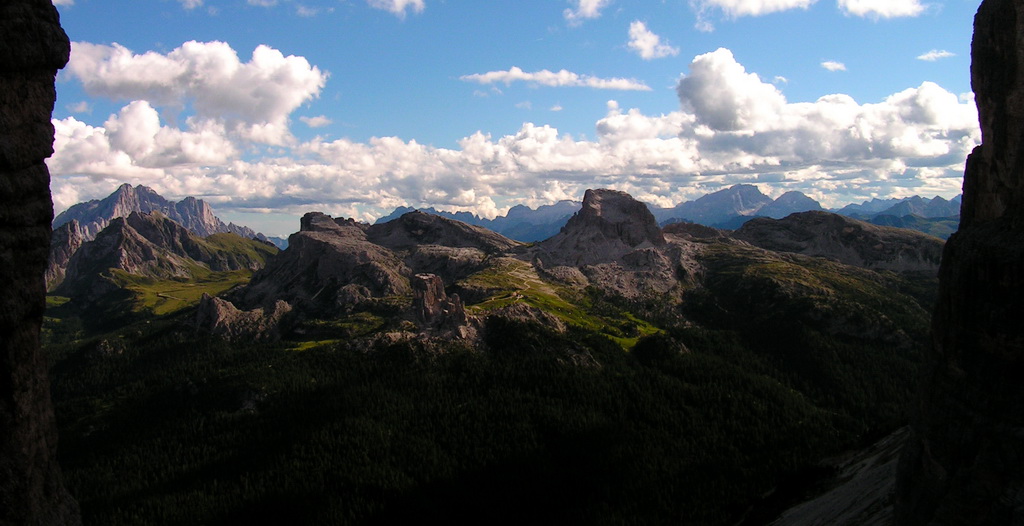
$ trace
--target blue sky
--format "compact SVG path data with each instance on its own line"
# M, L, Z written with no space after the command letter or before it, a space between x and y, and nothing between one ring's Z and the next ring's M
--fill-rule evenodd
M71 64L59 75L55 153L50 163L56 212L82 200L104 197L121 183L144 184L173 199L191 195L211 201L220 216L278 236L297 230L297 217L311 209L370 221L399 205L428 206L494 216L519 203L533 206L580 197L586 188L611 186L663 207L738 183L754 183L771 196L798 189L831 206L877 197L959 194L964 157L980 140L969 78L971 25L979 0L565 0L55 0L73 45Z

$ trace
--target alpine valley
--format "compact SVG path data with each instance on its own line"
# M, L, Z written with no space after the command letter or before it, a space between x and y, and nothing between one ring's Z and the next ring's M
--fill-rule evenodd
M481 226L479 218L403 210L373 225L311 211L281 249L245 227L223 224L201 200L168 201L144 187L123 186L108 199L77 205L58 217L52 247L44 341L50 356L65 478L88 524L279 523L300 524L386 524L433 520L461 523L684 524L762 524L836 470L826 459L872 443L905 425L927 334L944 240L913 230L882 226L825 211L801 194L771 199L742 184L671 209L651 209L622 191L589 189L580 203L565 202L535 210L518 208ZM870 218L895 207L922 222L955 214L937 201L866 203L853 211ZM707 226L759 215L733 231Z

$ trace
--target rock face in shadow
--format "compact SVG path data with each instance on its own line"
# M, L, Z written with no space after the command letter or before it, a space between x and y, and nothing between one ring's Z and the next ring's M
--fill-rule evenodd
M769 250L830 258L851 265L875 270L910 271L937 273L944 244L940 239L917 232L896 228L877 226L854 219L823 211L810 211L788 215L785 219L756 218L747 222L732 235L736 238Z
M972 82L979 110L983 140L967 160L960 230L946 244L940 276L940 296L933 322L932 340L920 399L913 411L912 432L899 466L896 515L899 524L999 525L1024 523L1024 322L1024 85L1024 3L1019 0L983 0L975 19L975 32L972 48Z
M41 351L39 338L45 303L45 274L50 244L52 205L49 189L49 173L43 160L52 154L54 130L50 120L56 95L54 85L55 73L67 63L70 49L68 38L60 26L58 13L50 0L10 0L0 3L0 273L5 281L0 300L0 525L80 524L77 505L64 488L56 456L57 436L50 394L46 360Z

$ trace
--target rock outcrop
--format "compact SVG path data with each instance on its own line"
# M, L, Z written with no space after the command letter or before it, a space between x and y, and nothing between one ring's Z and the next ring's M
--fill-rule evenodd
M302 311L342 311L374 298L411 294L409 279L412 273L401 259L390 250L367 240L367 225L348 219L336 219L318 212L310 212L301 219L300 231L290 236L288 248L268 263L266 267L255 274L249 286L233 299L243 306L250 307L265 305L279 299L283 299Z
M48 170L43 160L53 154L54 129L50 120L56 96L54 84L55 74L68 60L71 45L59 22L59 15L50 0L10 0L0 3L0 275L5 278L0 300L0 525L51 525L80 523L77 504L65 490L56 457L57 435L50 394L46 360L41 351L39 339L45 303L45 278L50 242L52 211Z
M967 159L960 229L947 241L940 273L940 295L933 322L931 350L927 358L921 398L913 410L912 432L898 468L896 517L901 525L1024 525L1024 350L1024 191L1024 45L1024 2L1017 0L983 0L975 19L975 32L972 47L972 81L980 116L983 142Z
M442 279L433 274L416 274L411 281L413 292L412 308L417 321L422 327L430 328L465 339L471 336L473 332L469 326L470 319L458 294L446 295Z
M846 264L876 270L907 271L938 272L944 242L940 239L910 230L879 226L824 211L812 211L792 214L783 219L757 218L750 220L733 233L733 237L766 249L781 252L788 252L832 259Z
M279 300L269 307L259 307L246 311L240 310L227 300L203 294L196 311L195 320L196 327L229 341L274 341L279 339L282 319L293 309L287 302Z
M575 214L561 230L559 234L541 243L541 253L539 257L548 265L570 265L574 266L603 263L615 261L631 252L665 245L666 241L653 215L645 205L624 192L606 189L586 190L581 210Z

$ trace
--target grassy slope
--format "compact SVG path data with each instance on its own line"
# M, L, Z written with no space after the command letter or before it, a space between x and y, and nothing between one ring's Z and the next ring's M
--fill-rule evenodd
M476 304L468 306L467 311L471 314L484 315L488 312L520 302L553 315L568 325L592 331L602 331L614 341L627 350L633 347L639 338L659 332L658 328L628 312L616 310L614 316L598 315L593 308L593 298L567 288L544 281L530 264L510 258L503 258L496 264L463 280L459 285L470 288L491 290L490 298ZM620 327L628 324L630 334L624 334Z

